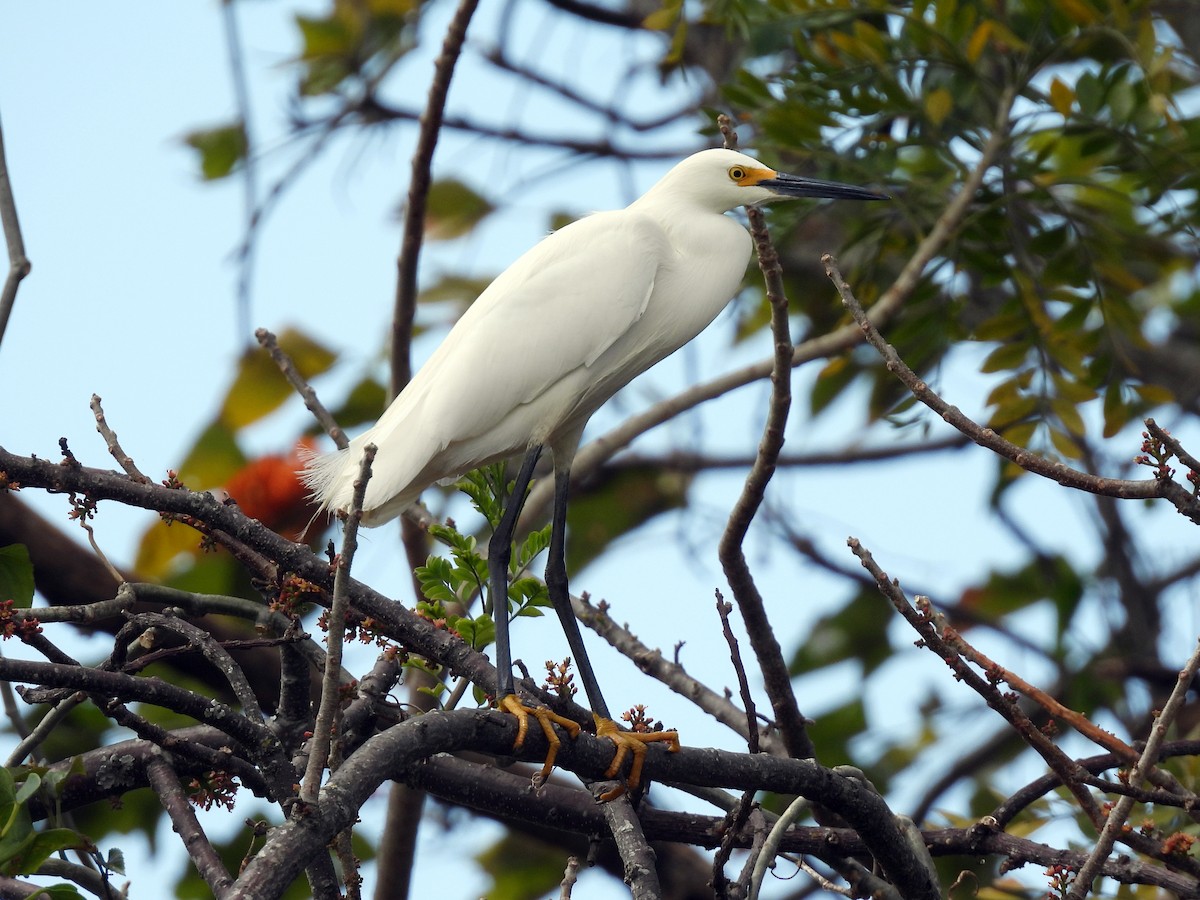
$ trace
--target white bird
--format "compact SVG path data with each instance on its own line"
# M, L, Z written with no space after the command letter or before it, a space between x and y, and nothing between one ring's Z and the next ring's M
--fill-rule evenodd
M579 725L540 708L527 709L515 698L504 599L513 533L534 467L544 447L554 454L555 497L546 581L600 732L618 745L609 778L632 749L636 771L647 740L675 740L674 733L630 734L611 722L570 605L564 550L567 492L571 464L587 421L596 410L635 377L696 337L736 295L750 260L753 243L745 228L725 212L782 198L882 199L886 196L854 186L783 174L738 151L710 148L686 158L626 209L592 214L548 236L499 275L461 317L438 348L373 426L342 450L311 460L302 477L324 510L348 508L365 444L374 443L378 450L365 495L363 525L377 526L401 514L431 483L453 479L479 466L525 454L511 497L489 545L489 576L497 643L497 702L522 720L516 748L523 743L529 713L536 715L552 747L544 772L548 773L559 743L547 718L578 734ZM639 772L631 771L628 783L635 786Z

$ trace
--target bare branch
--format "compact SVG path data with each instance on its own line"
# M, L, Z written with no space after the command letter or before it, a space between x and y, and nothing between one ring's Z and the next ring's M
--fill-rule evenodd
M995 685L971 669L954 648L944 641L934 623L934 616L926 601L921 611L913 607L904 592L877 564L869 551L854 537L847 539L851 550L875 580L881 593L920 636L922 646L941 658L960 680L977 692L984 701L1014 727L1026 742L1042 756L1076 798L1081 808L1098 827L1103 817L1096 803L1081 783L1082 769L1053 744L1029 719L1017 705L1002 694Z
M743 663L738 642L730 627L729 614L732 610L733 606L725 601L718 590L716 596L716 606L722 626L722 631L730 651L730 659L735 671L746 717L748 753L760 752L759 732L757 718L757 710L750 689L745 667Z
M885 361L887 367L916 398L977 444L1002 456L1026 471L1053 480L1064 486L1096 494L1124 499L1169 499L1182 515L1200 524L1200 501L1167 476L1141 481L1102 477L1077 470L1056 461L1045 458L1005 439L991 429L977 424L955 407L946 402L907 366L893 347L884 340L863 310L842 275L833 257L827 253L823 258L826 270L850 312L868 340Z
M639 819L626 794L615 800L600 804L609 832L615 843L624 867L624 881L629 887L633 900L659 900L662 896L654 854L647 841Z
M644 673L651 676L748 741L746 712L694 677L679 663L665 659L660 651L647 646L610 616L605 603L594 605L585 599L572 596L575 617L630 660ZM786 751L775 734L762 734L759 739L763 749L776 755L785 755Z
M251 312L255 254L256 214L258 191L258 172L252 137L250 96L236 9L235 0L222 0L222 16L232 88L245 145L245 152L240 169L243 198L243 212L245 219L245 236L238 254L239 269L237 286L238 322L237 338L240 345L250 330L252 318Z
M772 312L771 320L775 351L771 376L772 390L767 416L754 465L747 475L743 489L730 514L727 526L718 544L718 556L745 625L750 642L763 674L764 686L771 703L775 719L789 753L797 758L813 758L815 749L809 736L792 687L791 676L767 615L763 599L754 581L742 546L751 523L761 505L784 441L784 430L791 403L791 363L793 346L791 341L787 298L783 287L781 266L760 211L749 209L751 229Z
M412 162L412 172L407 199L394 305L391 338L391 396L397 396L412 376L410 348L417 293L417 271L424 233L427 197L430 188L432 159L442 127L445 105L453 72L465 40L467 29L479 0L461 0L444 38L441 53L435 63L435 69L425 110L421 117L419 135Z
M121 446L114 430L109 427L101 403L101 398L93 393L90 403L90 407L94 415L97 425L97 430L105 440L108 451L129 476L147 482L148 478L142 474L131 457L127 454Z
M218 900L225 896L233 881L198 820L186 795L180 786L176 773L161 752L156 750L146 764L145 771L150 783L171 820L173 830L179 834L192 862Z
M357 546L357 535L362 516L362 506L376 452L375 444L366 444L360 465L359 476L355 481L351 502L346 518L342 550L337 561L332 600L328 615L327 648L320 702L314 727L309 757L300 794L302 801L312 804L317 801L323 771L331 755L333 743L340 731L336 726L340 705L340 677L346 621L349 610L348 583L350 569Z
M26 254L4 149L3 130L0 126L0 222L5 238L9 263L9 272L0 290L0 342L2 342L15 301L20 282L30 273L32 265Z
M1142 753L1129 772L1128 783L1137 788L1157 761L1159 749L1170 726L1173 722L1187 695L1200 668L1200 642L1198 642L1190 658L1179 674L1174 690L1156 719ZM1066 900L1083 900L1091 890L1092 883L1110 854L1115 843L1119 837L1135 801L1134 796L1126 795L1120 798L1110 811L1100 835L1085 864L1079 871Z
M276 336L268 329L258 328L254 333L259 343L269 354L287 380L303 399L306 406L339 449L345 449L349 442L344 432L333 417L320 401L313 389L299 372L291 358L279 347Z

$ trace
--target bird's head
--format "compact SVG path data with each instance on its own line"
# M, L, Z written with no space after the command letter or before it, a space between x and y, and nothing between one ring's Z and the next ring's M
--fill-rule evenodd
M870 200L889 199L888 195L857 186L781 173L742 153L724 149L709 149L694 154L676 165L645 195L644 199L687 201L721 212L741 206L753 206L780 199L801 198L816 198Z

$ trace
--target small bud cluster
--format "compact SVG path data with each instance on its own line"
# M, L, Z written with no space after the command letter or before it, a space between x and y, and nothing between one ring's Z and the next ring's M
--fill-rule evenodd
M1073 867L1067 865L1055 864L1046 869L1045 873L1049 879L1049 889L1046 895L1046 900L1058 900L1058 898L1064 898L1068 895L1070 888L1074 881L1076 873Z
M1156 479L1169 479L1174 476L1175 470L1167 464L1174 454L1165 446L1163 442L1146 431L1142 431L1143 442L1140 449L1141 453L1132 459L1135 464L1148 467L1155 470L1154 474Z
M215 806L220 806L232 811L236 798L238 786L236 779L227 773L212 771L191 780L188 786L191 793L189 799L192 804L205 810L210 810Z
M276 597L270 602L269 607L272 611L281 613L293 621L297 621L305 604L312 602L311 597L320 593L319 589L312 583L295 575L288 575L281 583Z
M6 640L15 636L22 640L26 640L37 634L42 633L42 629L37 619L33 617L19 618L16 614L17 610L13 598L0 602L0 638Z
M556 695L561 698L572 698L578 690L574 685L574 675L570 672L571 658L566 656L561 663L556 663L552 660L546 660L544 664L547 674L546 680L543 684L543 689Z
M644 733L659 732L664 730L663 724L657 721L647 714L645 705L639 703L621 715L622 720L629 724L631 730L636 733Z

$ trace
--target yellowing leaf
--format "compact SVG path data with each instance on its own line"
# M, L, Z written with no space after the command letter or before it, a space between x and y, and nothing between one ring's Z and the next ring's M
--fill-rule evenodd
M224 401L219 417L221 423L235 431L257 421L276 409L293 394L293 390L265 350L256 347L247 351L239 362L238 371ZM328 370L336 359L335 354L300 331L289 328L277 337L279 346L293 361L302 377L308 380Z
M168 525L164 522L158 521L153 523L143 536L139 546L134 566L139 578L157 582L161 582L183 565L192 561L197 553L202 537L200 533L179 521Z
M681 4L677 2L664 3L662 8L648 14L642 21L642 28L653 31L665 31L671 29L680 18L681 10Z
M938 88L930 93L925 100L925 114L934 125L939 125L943 122L953 109L954 102L951 93L946 88Z
M1084 0L1056 0L1055 5L1072 20L1081 25L1089 25L1101 20L1102 14L1096 6Z
M220 422L214 422L203 431L185 458L177 468L179 480L191 490L201 490L222 486L231 476L245 465L246 458L237 444L234 434L228 427Z
M974 63L978 61L989 41L995 26L995 21L989 19L979 23L969 39L966 50L966 56L969 62Z
M1074 91L1056 76L1052 80L1049 91L1049 96L1051 104L1057 112L1065 118L1070 116L1074 102L1075 96Z
M1174 393L1167 388L1160 385L1148 384L1136 385L1132 388L1145 402L1157 405L1161 405L1170 404L1176 402L1176 397Z

